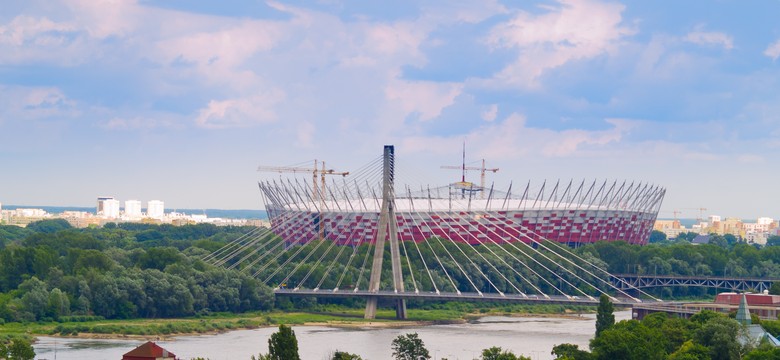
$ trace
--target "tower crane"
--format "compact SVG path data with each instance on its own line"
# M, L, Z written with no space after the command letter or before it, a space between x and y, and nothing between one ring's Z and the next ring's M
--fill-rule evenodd
M294 173L312 173L312 193L315 201L319 200L324 203L326 187L325 175L338 175L345 176L349 175L349 172L338 172L332 169L326 169L325 161L321 161L321 168L318 168L318 160L315 159L313 168L299 167L269 166L258 166L257 171L262 172ZM317 187L317 180L318 174L321 180L321 189Z
M459 166L441 166L442 169L450 169L461 170L462 174L461 185L467 186L465 179L465 174L467 170L479 170L481 175L480 179L481 179L480 187L481 191L481 198L485 199L484 198L484 194L486 173L488 171L495 173L500 169L498 168L486 168L485 158L481 160L481 167L467 167L465 163L465 141L463 147L462 164Z
M349 175L349 172L339 172L332 169L327 169L325 165L325 161L321 161L321 168L318 167L318 160L315 159L313 168L303 167L275 166L258 166L257 171L262 172L293 173L312 173L312 194L314 202L319 201L320 205L319 210L321 214L326 198L326 184L325 175L339 175L343 177ZM320 231L319 231L321 238L324 234L324 227L320 226ZM317 187L317 179L319 175L321 182L321 187Z
M701 223L704 219L703 218L703 214L706 210L707 212L707 208L701 207L699 208L683 208L681 209L688 210L698 210L699 212L699 217L697 218L697 222Z

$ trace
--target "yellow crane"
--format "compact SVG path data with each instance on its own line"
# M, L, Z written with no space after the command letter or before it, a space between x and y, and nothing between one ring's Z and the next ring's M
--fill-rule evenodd
M312 193L313 201L320 203L319 210L319 216L321 220L325 200L327 196L326 191L326 184L325 175L339 175L343 177L349 175L349 172L339 172L332 169L327 169L325 165L325 161L321 161L321 169L318 165L318 160L315 159L313 168L302 167L268 166L259 165L257 171L262 172L293 173L312 173ZM320 238L324 238L324 226L318 225ZM319 175L321 182L321 188L317 186L317 179Z
M441 166L442 169L453 169L462 171L462 177L460 185L464 187L464 188L468 187L470 188L469 184L465 181L465 172L468 170L479 170L481 175L481 181L480 186L481 192L481 196L484 200L484 195L486 172L489 171L495 173L500 169L498 168L486 168L486 164L485 159L481 159L481 167L467 167L465 164L465 141L463 147L463 163L459 166Z
M349 172L339 172L332 169L326 169L325 161L321 161L321 168L318 167L318 160L315 159L313 168L301 167L277 166L258 166L257 171L262 172L293 173L312 173L312 194L314 202L320 200L320 204L323 204L326 197L326 184L325 175L338 175L345 176L349 175ZM319 175L321 182L321 188L317 186L317 179Z
M706 210L707 212L707 208L701 207L699 208L681 208L684 210L698 210L699 212L699 217L697 218L697 222L701 223L704 220L703 215Z

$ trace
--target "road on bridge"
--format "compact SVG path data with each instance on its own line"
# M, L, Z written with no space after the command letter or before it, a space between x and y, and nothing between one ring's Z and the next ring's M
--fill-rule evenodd
M408 292L380 291L376 292L347 290L339 290L285 289L277 289L273 292L278 296L333 298L369 298L373 297L383 299L404 299L409 300L413 299L435 301L458 301L481 302L505 302L535 304L570 305L598 305L598 298L556 295L545 296L541 295L529 295L488 293L460 292L462 293ZM626 298L611 298L614 304L620 306L629 306L642 302L636 299Z

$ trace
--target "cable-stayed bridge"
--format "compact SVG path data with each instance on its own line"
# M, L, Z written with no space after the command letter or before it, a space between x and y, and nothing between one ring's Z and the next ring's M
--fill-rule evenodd
M602 293L618 303L637 303L645 300L660 301L642 290L609 274L598 259L576 253L570 245L606 240L627 240L633 243L646 242L665 192L662 188L648 184L621 182L558 182L534 188L529 183L513 192L512 185L505 191L482 187L463 181L433 188L419 180L419 171L396 176L396 161L393 146L385 146L383 154L343 179L318 182L316 165L311 180L283 177L261 181L259 185L271 222L271 229L257 228L203 258L209 263L250 273L273 288L279 296L349 297L366 299L366 318L374 318L379 300L393 302L398 318L406 318L405 300L509 301L560 304L595 304Z

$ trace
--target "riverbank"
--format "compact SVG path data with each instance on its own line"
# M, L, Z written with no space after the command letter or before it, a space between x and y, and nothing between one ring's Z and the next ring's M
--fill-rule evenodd
M477 359L483 349L495 346L527 356L535 360L551 360L550 352L553 346L563 343L572 343L586 350L595 330L595 314L585 314L581 316L546 314L539 317L524 315L511 317L487 315L475 320L443 325L406 326L402 328L384 327L377 328L360 326L343 328L331 326L293 325L302 359L324 359L337 350L358 354L365 359L388 359L392 352L391 343L397 336L408 333L418 333L434 359ZM172 336L167 340L155 341L159 345L176 354L177 358L188 359L199 357L215 360L247 360L261 352L267 352L267 339L278 329L274 326L266 326L254 329L229 331L218 334L203 334L195 336ZM39 358L66 360L88 360L121 359L122 355L145 341L141 339L84 339L41 336L34 346ZM616 320L630 318L630 312L615 312Z
M512 309L497 308L433 309L408 309L408 320L394 320L394 310L383 309L379 311L376 319L367 320L363 318L363 309L329 307L318 311L279 311L236 314L223 313L191 318L164 319L95 320L82 322L10 323L0 325L0 335L47 336L66 338L163 340L181 336L216 334L234 330L273 327L279 324L310 326L323 326L341 328L396 328L416 326L463 323L487 316L536 317L555 317L578 318L580 314L592 312L593 310L564 308L527 307Z

